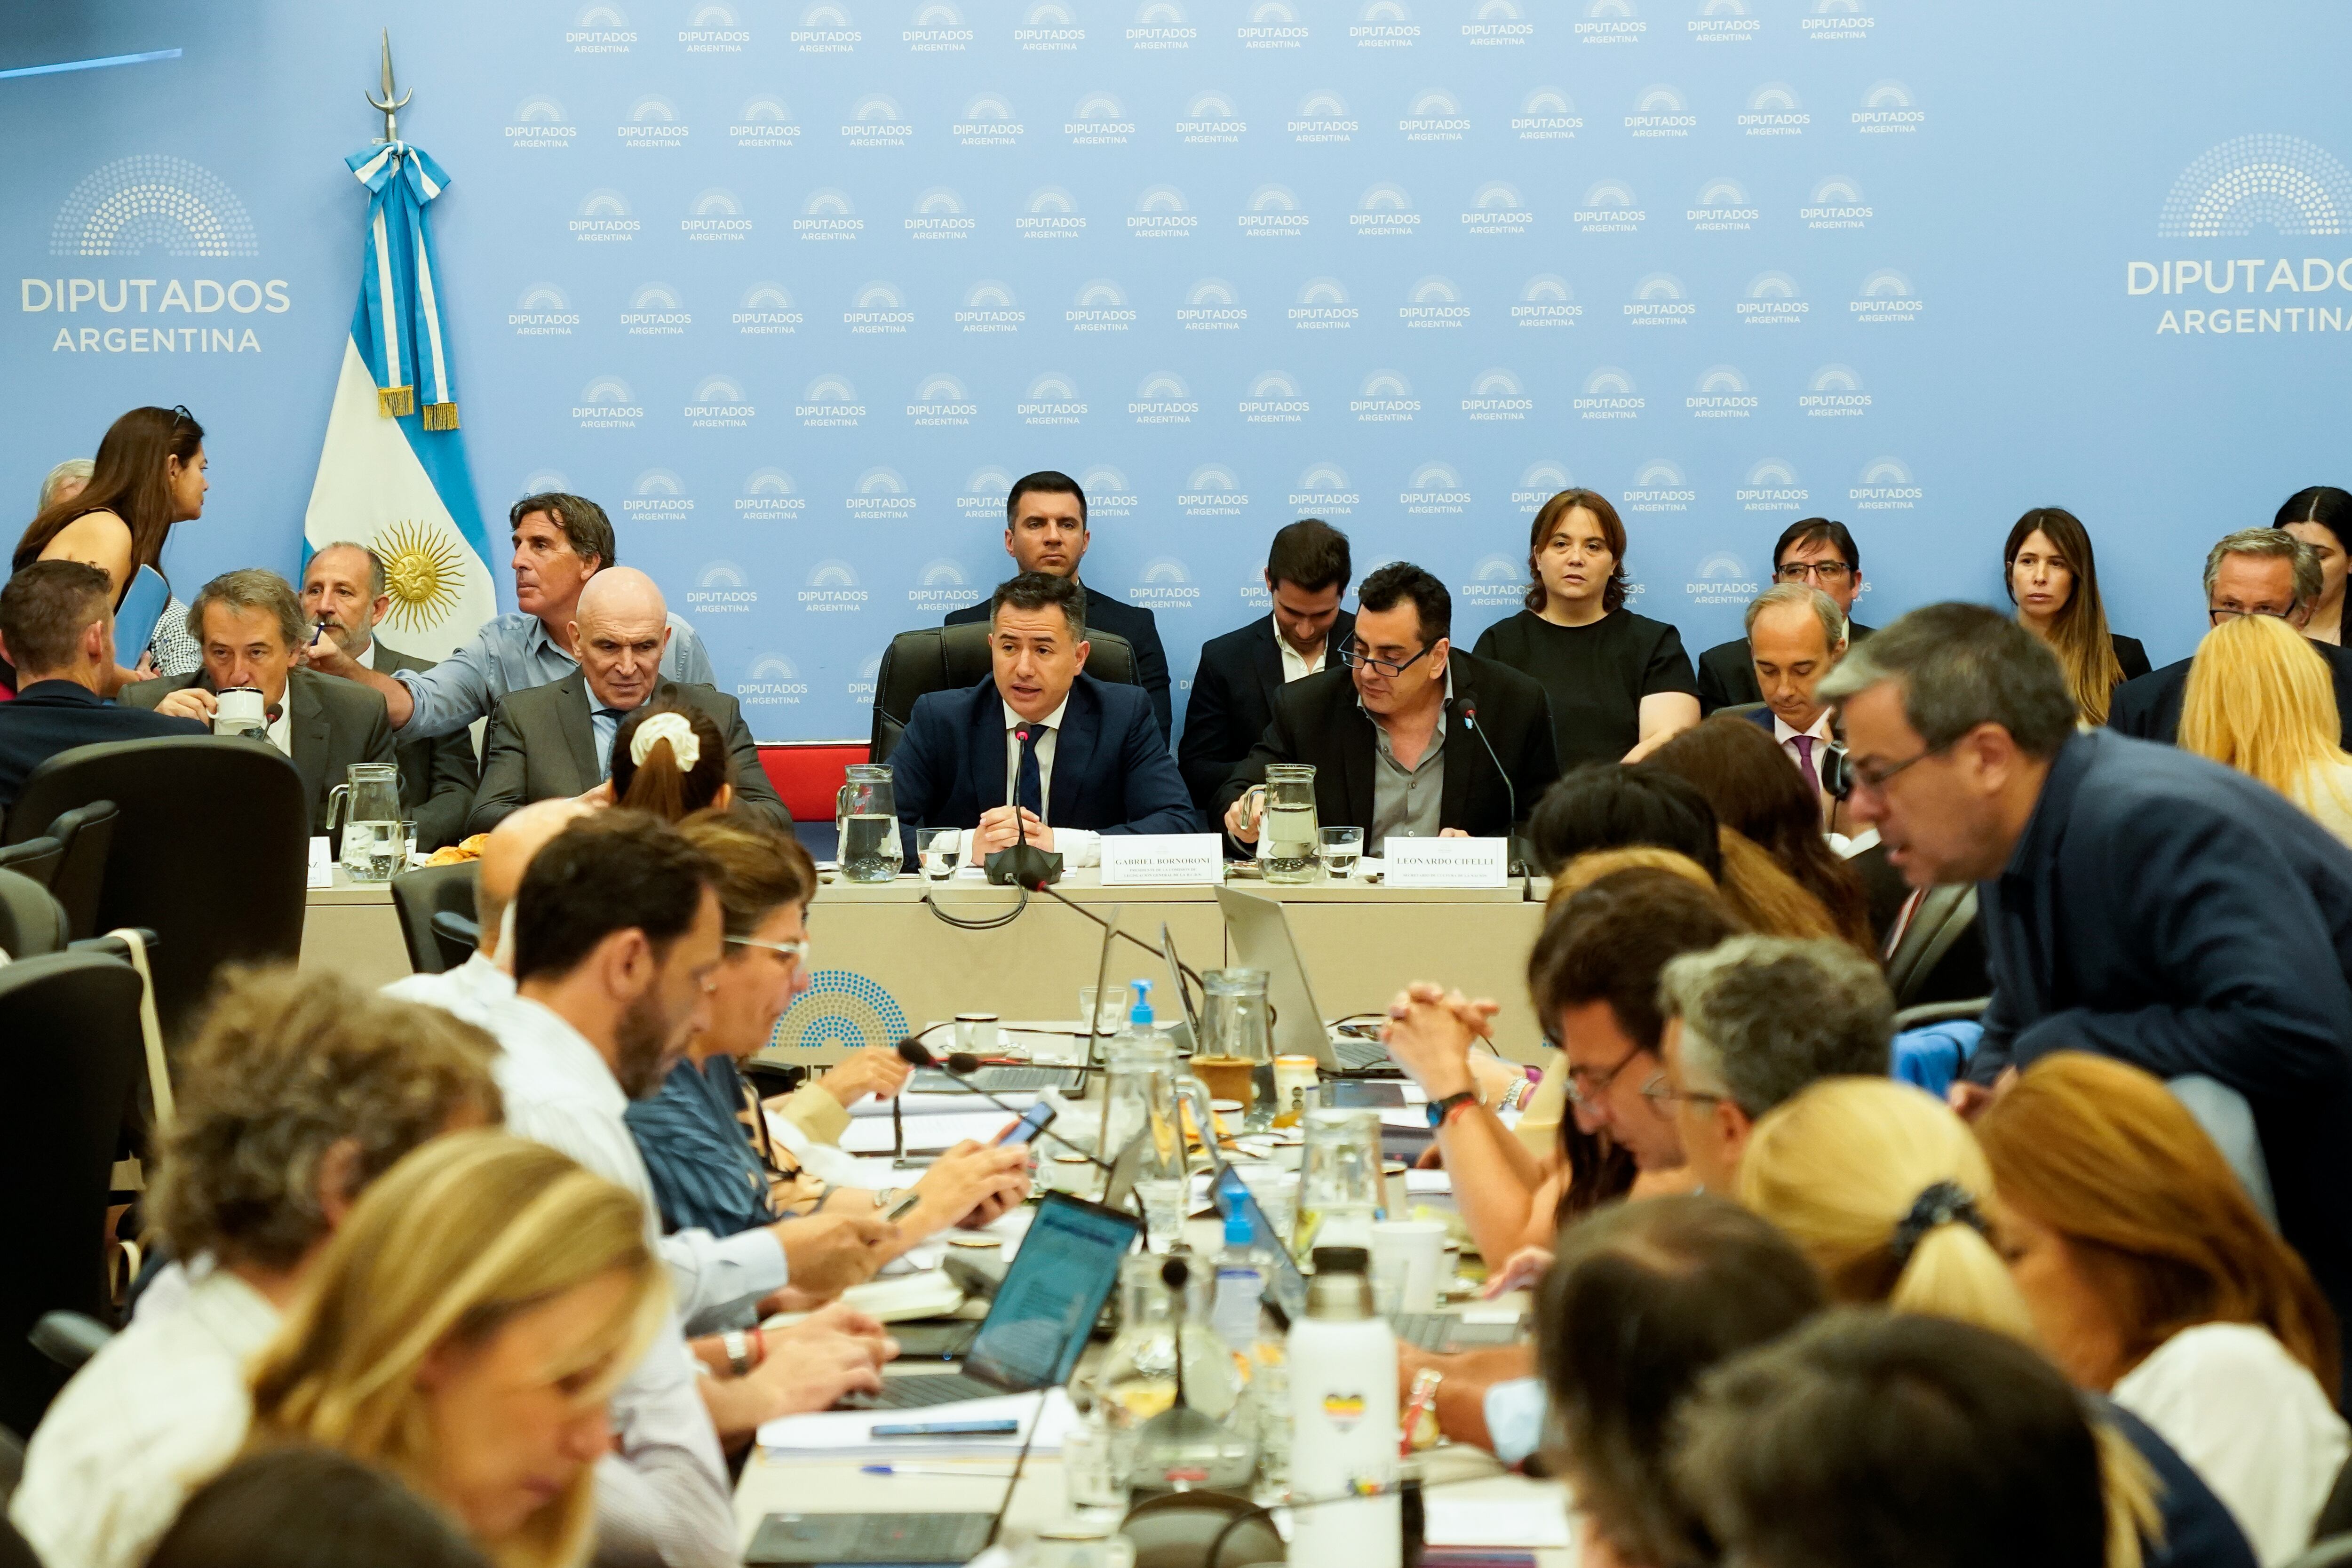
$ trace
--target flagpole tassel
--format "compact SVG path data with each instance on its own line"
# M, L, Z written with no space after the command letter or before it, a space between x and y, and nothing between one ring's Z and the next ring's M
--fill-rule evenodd
M425 429L432 431L446 431L459 428L459 416L457 405L452 401L425 405L422 413L422 423Z
M412 384L378 388L379 414L386 418L408 416L415 412L415 390Z

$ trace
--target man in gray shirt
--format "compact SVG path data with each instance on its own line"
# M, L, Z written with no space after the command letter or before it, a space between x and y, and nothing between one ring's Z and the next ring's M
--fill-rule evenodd
M614 531L602 507L583 497L552 491L523 498L509 510L518 611L492 618L470 640L427 670L379 672L353 661L331 637L317 637L300 652L303 664L369 686L383 694L392 724L404 742L454 733L488 716L507 695L563 679L578 668L568 636L582 590L591 576L615 563ZM683 618L668 616L673 633L660 664L667 680L716 686L715 672L698 637Z

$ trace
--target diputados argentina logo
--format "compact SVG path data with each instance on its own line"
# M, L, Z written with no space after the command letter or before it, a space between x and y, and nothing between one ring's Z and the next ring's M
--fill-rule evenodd
M2294 136L2265 133L2240 136L2210 149L2185 167L2167 196L2156 228L2159 239L2196 242L2179 248L2195 252L2126 261L2123 273L2126 299L2147 299L2155 335L2236 337L2352 331L2352 171L2326 150ZM2231 254L2239 249L2285 252L2251 256Z
M129 277L130 268L87 268L89 275L20 278L20 313L60 318L50 344L51 353L260 353L262 338L247 318L282 314L292 309L287 279L205 277L167 263L183 260L203 263L258 256L259 244L242 201L211 171L173 156L143 154L109 162L82 180L68 195L52 224L51 256L79 261L142 258L135 269L160 276ZM165 259L163 267L143 262L151 254Z

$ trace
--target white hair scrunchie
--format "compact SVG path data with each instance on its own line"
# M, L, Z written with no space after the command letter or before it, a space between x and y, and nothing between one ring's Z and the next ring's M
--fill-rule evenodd
M658 742L668 741L676 764L682 773L691 773L700 759L699 742L689 719L679 712L665 711L649 716L637 726L629 749L633 764L643 767L653 746Z

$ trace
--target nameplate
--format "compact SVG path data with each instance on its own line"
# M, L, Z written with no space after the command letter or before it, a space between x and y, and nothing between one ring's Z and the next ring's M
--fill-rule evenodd
M1103 886L1125 886L1221 883L1223 879L1223 851L1221 836L1214 834L1184 835L1104 835L1100 839L1100 881Z
M1503 837L1409 837L1391 835L1385 842L1383 860L1387 885L1394 888L1472 889L1506 887L1508 879L1508 840Z

